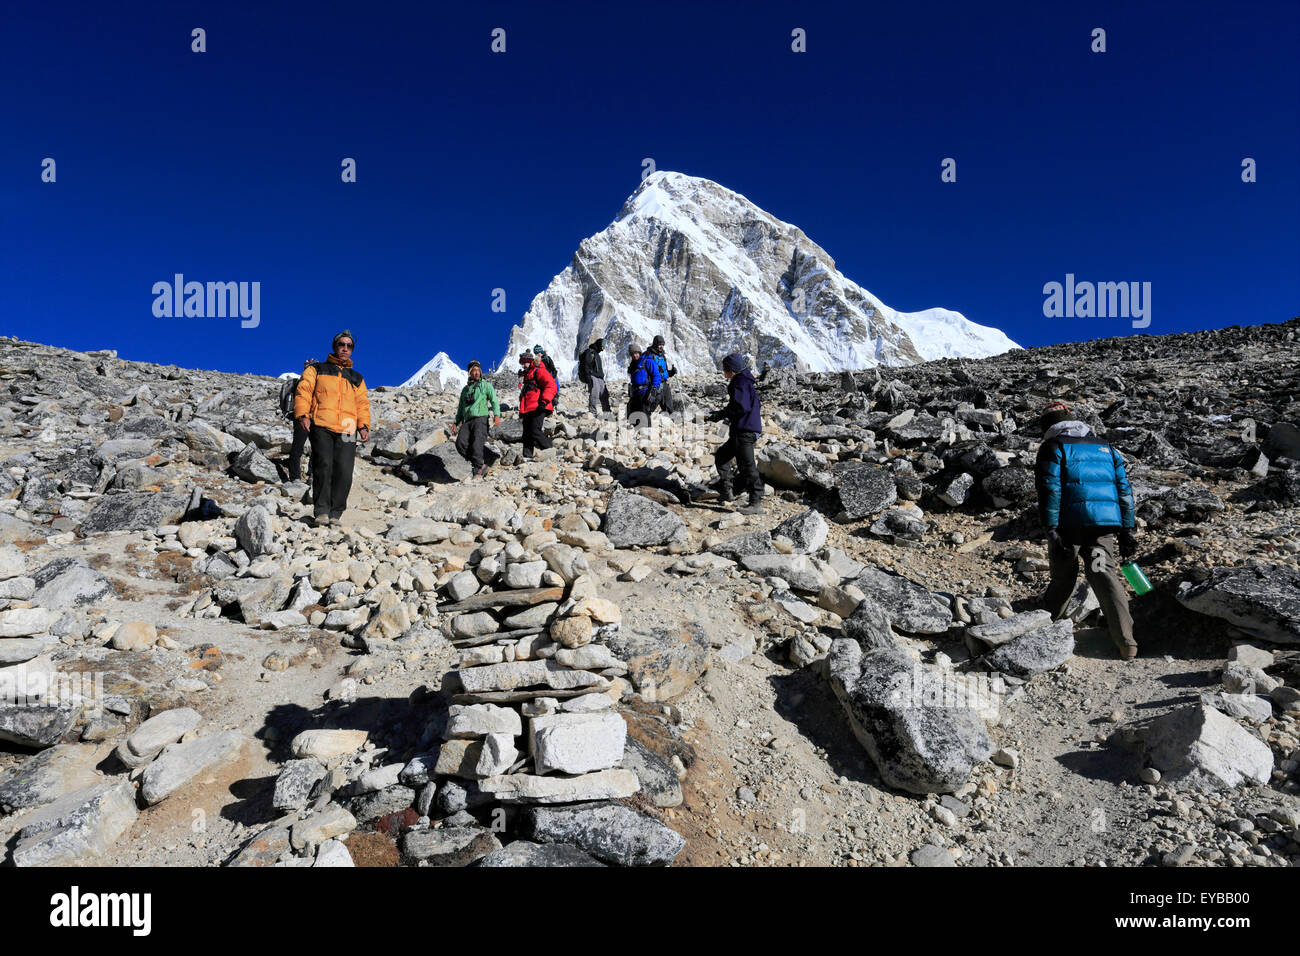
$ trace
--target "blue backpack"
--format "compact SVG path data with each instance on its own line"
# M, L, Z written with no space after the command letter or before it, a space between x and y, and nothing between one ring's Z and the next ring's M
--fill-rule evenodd
M649 389L658 389L662 387L664 378L656 357L648 353L644 353L635 368L632 378L632 385L639 392L644 392Z

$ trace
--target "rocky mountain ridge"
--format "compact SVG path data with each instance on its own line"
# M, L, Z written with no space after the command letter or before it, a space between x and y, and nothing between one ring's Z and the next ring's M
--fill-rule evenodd
M0 838L10 863L274 865L1295 865L1300 851L1300 319L1285 324L1106 340L861 372L805 373L782 367L764 376L760 469L771 490L765 515L744 516L717 505L707 489L718 432L698 415L725 400L719 377L681 377L681 414L640 430L586 416L580 387L565 384L551 452L522 462L517 419L493 430L489 478L474 482L447 440L455 393L380 387L344 526L314 529L280 462L292 435L276 411L277 379L156 366L0 338ZM1138 503L1140 562L1157 587L1132 603L1140 658L1119 662L1084 583L1063 622L1036 611L1047 564L1032 500L1037 413L1048 399L1062 399L1125 454ZM202 834L190 828L195 807L210 821Z

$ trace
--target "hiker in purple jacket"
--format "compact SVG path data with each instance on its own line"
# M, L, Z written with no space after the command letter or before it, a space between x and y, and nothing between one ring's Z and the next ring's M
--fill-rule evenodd
M710 416L711 421L728 420L730 428L728 440L715 452L715 462L719 475L719 501L725 503L734 499L738 492L748 491L749 499L747 505L737 510L745 514L759 514L762 510L763 483L759 475L755 459L755 443L762 430L761 407L753 375L745 366L744 357L739 353L732 353L723 360L723 373L728 382L729 401L726 407ZM740 484L738 488L733 487L734 461L739 464Z

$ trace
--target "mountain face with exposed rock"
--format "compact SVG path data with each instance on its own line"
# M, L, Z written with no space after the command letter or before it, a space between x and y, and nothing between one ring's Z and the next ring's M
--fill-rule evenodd
M657 333L665 336L667 353L683 374L713 374L723 356L736 351L747 354L758 369L765 363L816 372L908 365L945 357L987 357L1019 347L999 330L975 324L957 312L936 308L913 313L897 312L840 273L830 255L796 227L770 215L744 197L709 180L663 171L648 176L606 229L581 242L570 263L531 304L519 325L513 327L501 366L512 367L519 352L540 343L553 358L562 377L573 379L580 350L598 336L606 339L606 370L615 378L626 365L629 344L648 345Z

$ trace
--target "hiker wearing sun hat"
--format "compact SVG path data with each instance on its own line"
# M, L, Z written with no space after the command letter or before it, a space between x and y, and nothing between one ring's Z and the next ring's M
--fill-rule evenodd
M1132 660L1137 653L1127 595L1119 576L1116 552L1130 557L1136 550L1134 502L1122 454L1103 438L1093 435L1090 426L1078 418L1063 401L1053 401L1045 407L1039 421L1044 435L1037 454L1035 472L1040 519L1048 533L1051 580L1043 601L1055 620L1064 618L1077 581L1080 556L1084 558L1084 574L1103 609L1109 633L1123 660Z
M370 408L364 378L354 369L352 358L355 340L349 329L333 336L331 353L325 362L312 363L305 369L295 395L294 415L301 427L308 430L311 444L312 496L316 524L325 526L338 521L346 507L351 487L357 440L365 441L369 438Z

